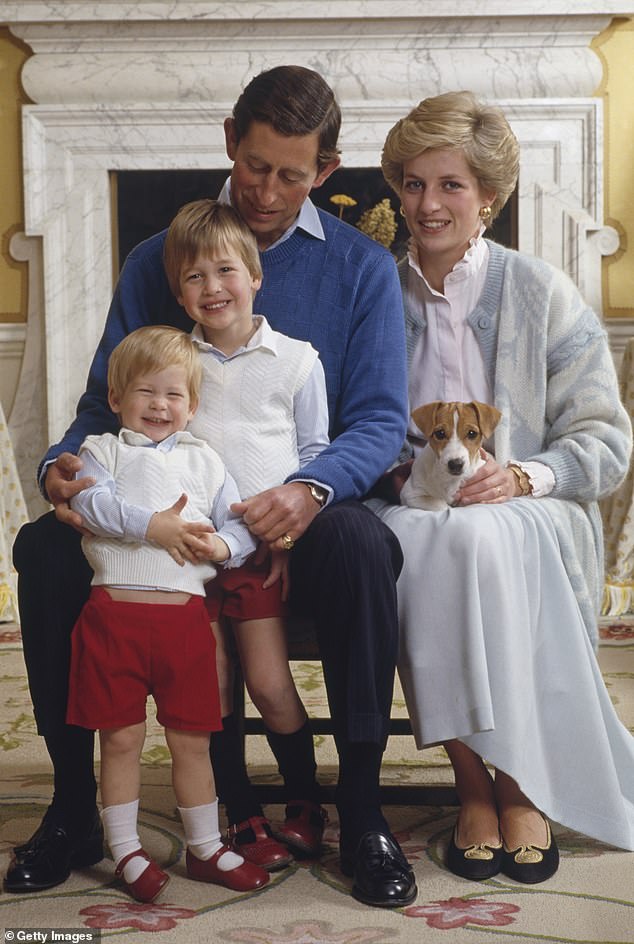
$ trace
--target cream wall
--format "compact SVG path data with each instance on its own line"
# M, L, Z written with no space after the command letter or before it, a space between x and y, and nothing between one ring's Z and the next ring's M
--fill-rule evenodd
M592 43L603 64L603 81L597 91L605 100L605 222L615 227L621 236L621 248L617 254L603 261L604 315L609 318L634 318L634 200L632 196L634 177L634 106L631 97L634 86L634 19L617 19ZM26 264L13 261L9 255L8 244L13 233L22 229L23 207L21 178L20 123L20 107L27 99L20 86L20 70L30 51L5 29L0 27L0 142L0 178L2 182L0 205L0 399L6 414L10 410L20 359L19 354L21 333L26 318L27 298Z

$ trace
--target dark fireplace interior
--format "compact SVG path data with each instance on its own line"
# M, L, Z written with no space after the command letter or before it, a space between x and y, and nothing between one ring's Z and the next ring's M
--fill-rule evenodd
M136 244L168 226L171 219L181 206L193 200L218 195L228 175L228 170L210 170L146 171L120 171L111 175L117 219L116 231L118 243L115 253L115 264L120 268L127 255ZM311 199L319 207L342 217L345 221L366 231L370 228L378 235L387 234L385 243L398 261L405 254L408 235L403 218L399 215L399 200L385 182L379 168L340 168L320 187L311 192ZM491 237L510 248L517 248L517 197L514 193L496 222ZM382 204L387 199L389 206Z

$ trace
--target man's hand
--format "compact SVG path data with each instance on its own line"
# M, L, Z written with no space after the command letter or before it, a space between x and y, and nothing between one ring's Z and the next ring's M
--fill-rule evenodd
M165 548L176 563L183 567L185 561L196 562L196 555L187 544L187 536L192 535L199 535L205 532L214 532L212 523L188 521L180 517L180 513L187 503L187 496L183 493L171 507L152 515L146 533L146 539L160 545Z
M76 473L82 469L82 462L79 457L68 452L64 452L48 467L44 482L46 493L54 509L56 517L62 522L72 526L83 534L91 534L83 525L81 516L70 508L70 499L96 483L92 477L75 478Z
M315 501L306 485L301 482L290 482L264 491L246 500L232 505L231 510L243 516L245 522L253 534L268 545L273 550L285 550L281 539L287 534L294 542L304 533L320 510L319 504Z

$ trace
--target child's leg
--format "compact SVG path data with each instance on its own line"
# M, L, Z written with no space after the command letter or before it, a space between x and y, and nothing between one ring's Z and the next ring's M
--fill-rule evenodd
M289 666L285 627L281 617L239 622L235 628L238 649L247 688L267 727L267 739L276 760L285 785L288 800L284 824L276 829L274 835L285 842L296 852L312 855L319 853L327 814L319 805L319 786L316 779L316 766L312 733L306 712L297 691Z
M319 790L315 777L316 768L312 735L305 710L298 693L289 666L285 627L280 617L238 622L234 629L246 686L267 727L267 738L276 759L290 798L317 800Z
M272 870L284 867L292 860L285 846L276 841L248 777L244 754L243 740L237 719L230 707L233 702L233 668L227 641L218 624L212 624L217 642L217 669L221 694L222 730L211 734L210 745L213 768L219 796L225 807L229 824L229 835L232 847L249 861L265 869ZM226 680L230 674L230 685Z
M172 757L172 780L188 848L187 859L188 874L195 879L224 885L237 890L245 890L259 887L268 881L267 873L255 866L245 862L244 858L229 849L221 842L218 815L218 805L209 754L209 735L203 732L166 729L166 738Z
M306 712L297 692L289 665L285 626L282 618L274 618L246 620L234 623L234 632L245 682L250 695L269 730L281 734L291 734L299 729L307 719Z
M209 754L209 735L205 732L166 729L166 738L172 757L172 781L180 815L183 822L188 848L200 859L208 859L221 848L216 794ZM231 852L220 857L227 860L229 869L241 864L242 860Z
M180 807L193 807L216 802L215 785L209 755L209 736L208 732L166 729L165 734L172 758L172 783L177 801Z
M210 740L210 752L218 795L225 806L228 819L230 824L240 823L254 817L263 817L263 811L252 788L246 768L242 738L237 719L233 712L233 691L234 677L233 666L227 634L231 631L217 622L211 623L216 641L216 663L218 678L223 726L221 731L212 732Z
M137 821L140 786L140 756L145 737L145 722L134 725L100 731L102 815L105 835L113 857L117 873L121 875L132 894L141 901L153 901L168 881L168 876L144 856L137 830Z
M140 789L140 757L145 737L145 721L141 723L124 727L103 730L99 731L101 758L101 769L100 784L103 808L138 800Z
M231 630L224 622L212 621L210 625L215 639L216 647L216 664L222 717L231 713L233 709L233 691L234 679L233 662L230 649L230 636Z

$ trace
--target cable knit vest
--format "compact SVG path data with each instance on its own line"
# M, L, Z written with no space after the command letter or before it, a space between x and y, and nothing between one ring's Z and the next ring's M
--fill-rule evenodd
M236 481L241 497L247 498L267 488L280 484L299 467L299 460L293 402L295 394L308 379L318 354L308 342L299 341L275 332L276 352L266 346L257 346L221 363L210 353L202 354L203 376L201 405L188 427L194 435L207 442L222 456L228 470Z
M188 520L209 520L214 499L225 478L225 467L219 456L203 442L183 431L174 448L167 452L146 446L132 444L110 434L88 437L83 445L114 478L116 494L129 503L158 511L171 507L184 491L189 499L181 515ZM209 562L180 566L174 562L165 549L148 542L125 541L118 538L84 537L82 541L83 552L94 571L93 585L130 586L182 591L204 596L204 583L216 575L216 568ZM128 437L135 437L127 431Z

